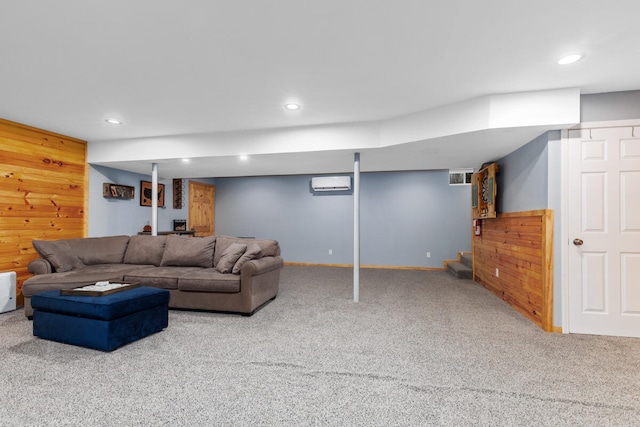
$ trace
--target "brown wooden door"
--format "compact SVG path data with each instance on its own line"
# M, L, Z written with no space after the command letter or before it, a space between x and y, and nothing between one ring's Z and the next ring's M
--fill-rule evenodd
M215 232L214 227L214 212L215 186L194 181L189 181L189 210L188 219L189 227L196 231L195 236L213 236Z

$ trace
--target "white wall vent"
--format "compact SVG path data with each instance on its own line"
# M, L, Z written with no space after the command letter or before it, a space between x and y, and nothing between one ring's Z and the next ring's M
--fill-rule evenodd
M473 169L459 169L455 170L449 170L449 185L471 185L471 177L473 173Z
M313 177L311 181L312 189L315 191L344 191L351 190L351 176L326 176L324 177Z

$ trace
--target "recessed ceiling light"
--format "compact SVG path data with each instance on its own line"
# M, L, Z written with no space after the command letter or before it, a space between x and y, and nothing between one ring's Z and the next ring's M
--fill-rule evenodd
M106 122L110 124L117 125L123 124L122 123L120 120L112 118L107 118L109 119L105 119Z
M300 109L302 107L298 104L294 103L288 103L283 106L288 110L292 110L292 111Z
M578 54L571 54L560 59L558 62L559 65L566 65L574 63L582 59L582 55Z
M240 160L245 161L247 161L249 157L247 156L249 155L241 155L239 156Z
M182 158L182 162L187 163L191 162L190 161L190 159L188 158Z

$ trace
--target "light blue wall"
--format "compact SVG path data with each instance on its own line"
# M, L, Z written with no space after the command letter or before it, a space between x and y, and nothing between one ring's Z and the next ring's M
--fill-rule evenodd
M581 122L605 121L618 120L636 119L640 118L640 90L635 91L617 92L586 95L581 95Z
M390 266L421 266L442 268L444 259L455 259L458 251L471 251L470 226L470 186L448 186L448 171L416 171L409 172L361 173L361 264ZM216 234L222 234L273 238L279 240L285 261L330 264L349 264L353 262L353 196L351 192L314 193L310 187L311 175L234 178L217 178L216 183ZM431 258L426 257L426 251L431 252Z
M443 260L456 259L459 251L471 252L471 187L467 185L459 186L449 186L449 170L435 171L371 173L362 174L361 185L361 258L362 264L405 266L443 267ZM431 252L431 258L427 259L426 252Z
M497 162L499 166L499 172L497 176L498 192L496 207L498 212L514 212L541 209L547 209L548 155L547 145L548 139L547 132Z
M388 266L421 266L442 268L444 259L456 259L458 251L470 251L470 186L448 186L448 171L416 171L409 172L361 173L361 263ZM310 187L311 175L294 176L204 179L200 181L216 184L215 217L216 234L277 239L281 243L283 255L287 261L329 264L349 264L353 262L353 192L314 193ZM89 236L136 234L151 220L151 209L139 205L140 180L151 181L149 176L98 166L90 167ZM165 186L165 208L158 211L159 230L171 230L173 219L187 219L187 207L177 211L172 208L172 180L160 180ZM124 200L102 197L102 186L104 182L135 186L136 199ZM426 252L430 252L432 257L426 258Z
M143 175L91 164L89 179L89 210L88 217L89 221L88 232L89 237L112 235L133 235L141 231L146 224L151 223L152 207L140 206L140 181L151 181L151 175ZM173 190L172 179L158 181L165 186L165 208L158 208L158 225L159 231L172 230L174 219L188 219L188 210L186 204L188 197L188 185L184 185L183 192L183 209L173 209ZM105 182L131 186L135 187L135 198L130 200L106 198L102 196L102 186ZM210 179L197 179L196 181L214 184L216 180Z

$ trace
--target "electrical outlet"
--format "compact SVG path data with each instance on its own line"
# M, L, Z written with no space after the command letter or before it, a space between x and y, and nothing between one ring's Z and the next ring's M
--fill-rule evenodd
M332 249L329 249L328 252L329 255L332 255Z
M429 252L427 252L426 255L427 258L430 258L431 257L431 253Z
M499 277L499 270L497 267L495 270L495 276L498 277Z

